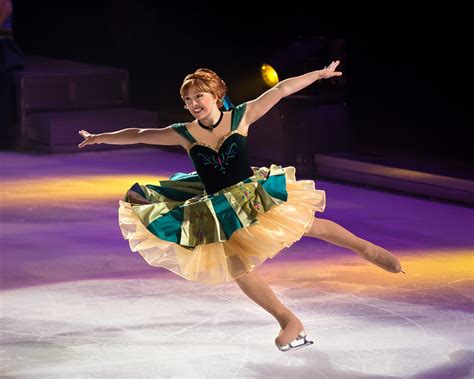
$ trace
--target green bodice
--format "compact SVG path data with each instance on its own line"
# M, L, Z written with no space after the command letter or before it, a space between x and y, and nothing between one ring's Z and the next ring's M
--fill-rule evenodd
M231 125L231 129L219 142L215 149L205 143L197 142L187 129L184 123L178 123L173 125L174 130L184 137L191 143L191 147L188 152L196 171L201 179L207 193L211 194L237 183L253 175L253 172L248 161L247 144L247 137L236 130L246 110L246 102L232 109Z

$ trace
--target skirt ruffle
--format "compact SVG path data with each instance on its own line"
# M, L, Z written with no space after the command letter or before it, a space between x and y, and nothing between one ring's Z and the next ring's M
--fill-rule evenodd
M219 284L232 281L261 265L265 261L302 238L312 225L316 211L323 212L326 204L325 191L315 189L314 180L295 180L295 168L271 165L270 168L262 167L255 170L253 177L211 195L205 194L201 182L194 180L173 180L160 182L161 186L134 186L119 203L119 225L124 238L128 240L131 250L139 253L149 265L164 268L189 280L212 284ZM186 191L164 191L162 188L175 190L180 187Z

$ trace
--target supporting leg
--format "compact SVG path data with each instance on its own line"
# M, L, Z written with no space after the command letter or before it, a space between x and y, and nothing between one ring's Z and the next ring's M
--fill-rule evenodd
M361 238L355 235L340 225L332 221L319 218L315 218L310 229L305 235L311 237L318 238L338 246L346 248L351 250L365 259L387 271L394 273L404 272L401 268L400 262L395 256L383 248Z
M280 333L274 342L276 342L281 345L287 344L295 339L299 332L303 331L303 326L300 320L285 306L278 299L271 288L254 272L249 272L235 280L244 293L252 300L263 308L277 319L281 327Z

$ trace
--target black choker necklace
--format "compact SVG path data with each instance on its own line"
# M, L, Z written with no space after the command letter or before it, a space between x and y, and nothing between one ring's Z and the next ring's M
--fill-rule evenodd
M198 124L203 128L209 131L213 131L213 129L217 127L220 123L222 120L223 116L223 112L221 110L220 115L220 116L218 120L214 125L208 126L204 124L199 120L198 119Z

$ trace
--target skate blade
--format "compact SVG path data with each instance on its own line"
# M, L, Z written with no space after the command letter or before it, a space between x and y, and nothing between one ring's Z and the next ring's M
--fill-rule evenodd
M303 333L299 335L296 339L285 345L280 345L276 344L276 345L280 351L287 352L293 350L297 350L305 347L310 345L314 343L314 341L312 341L308 340L306 334Z

